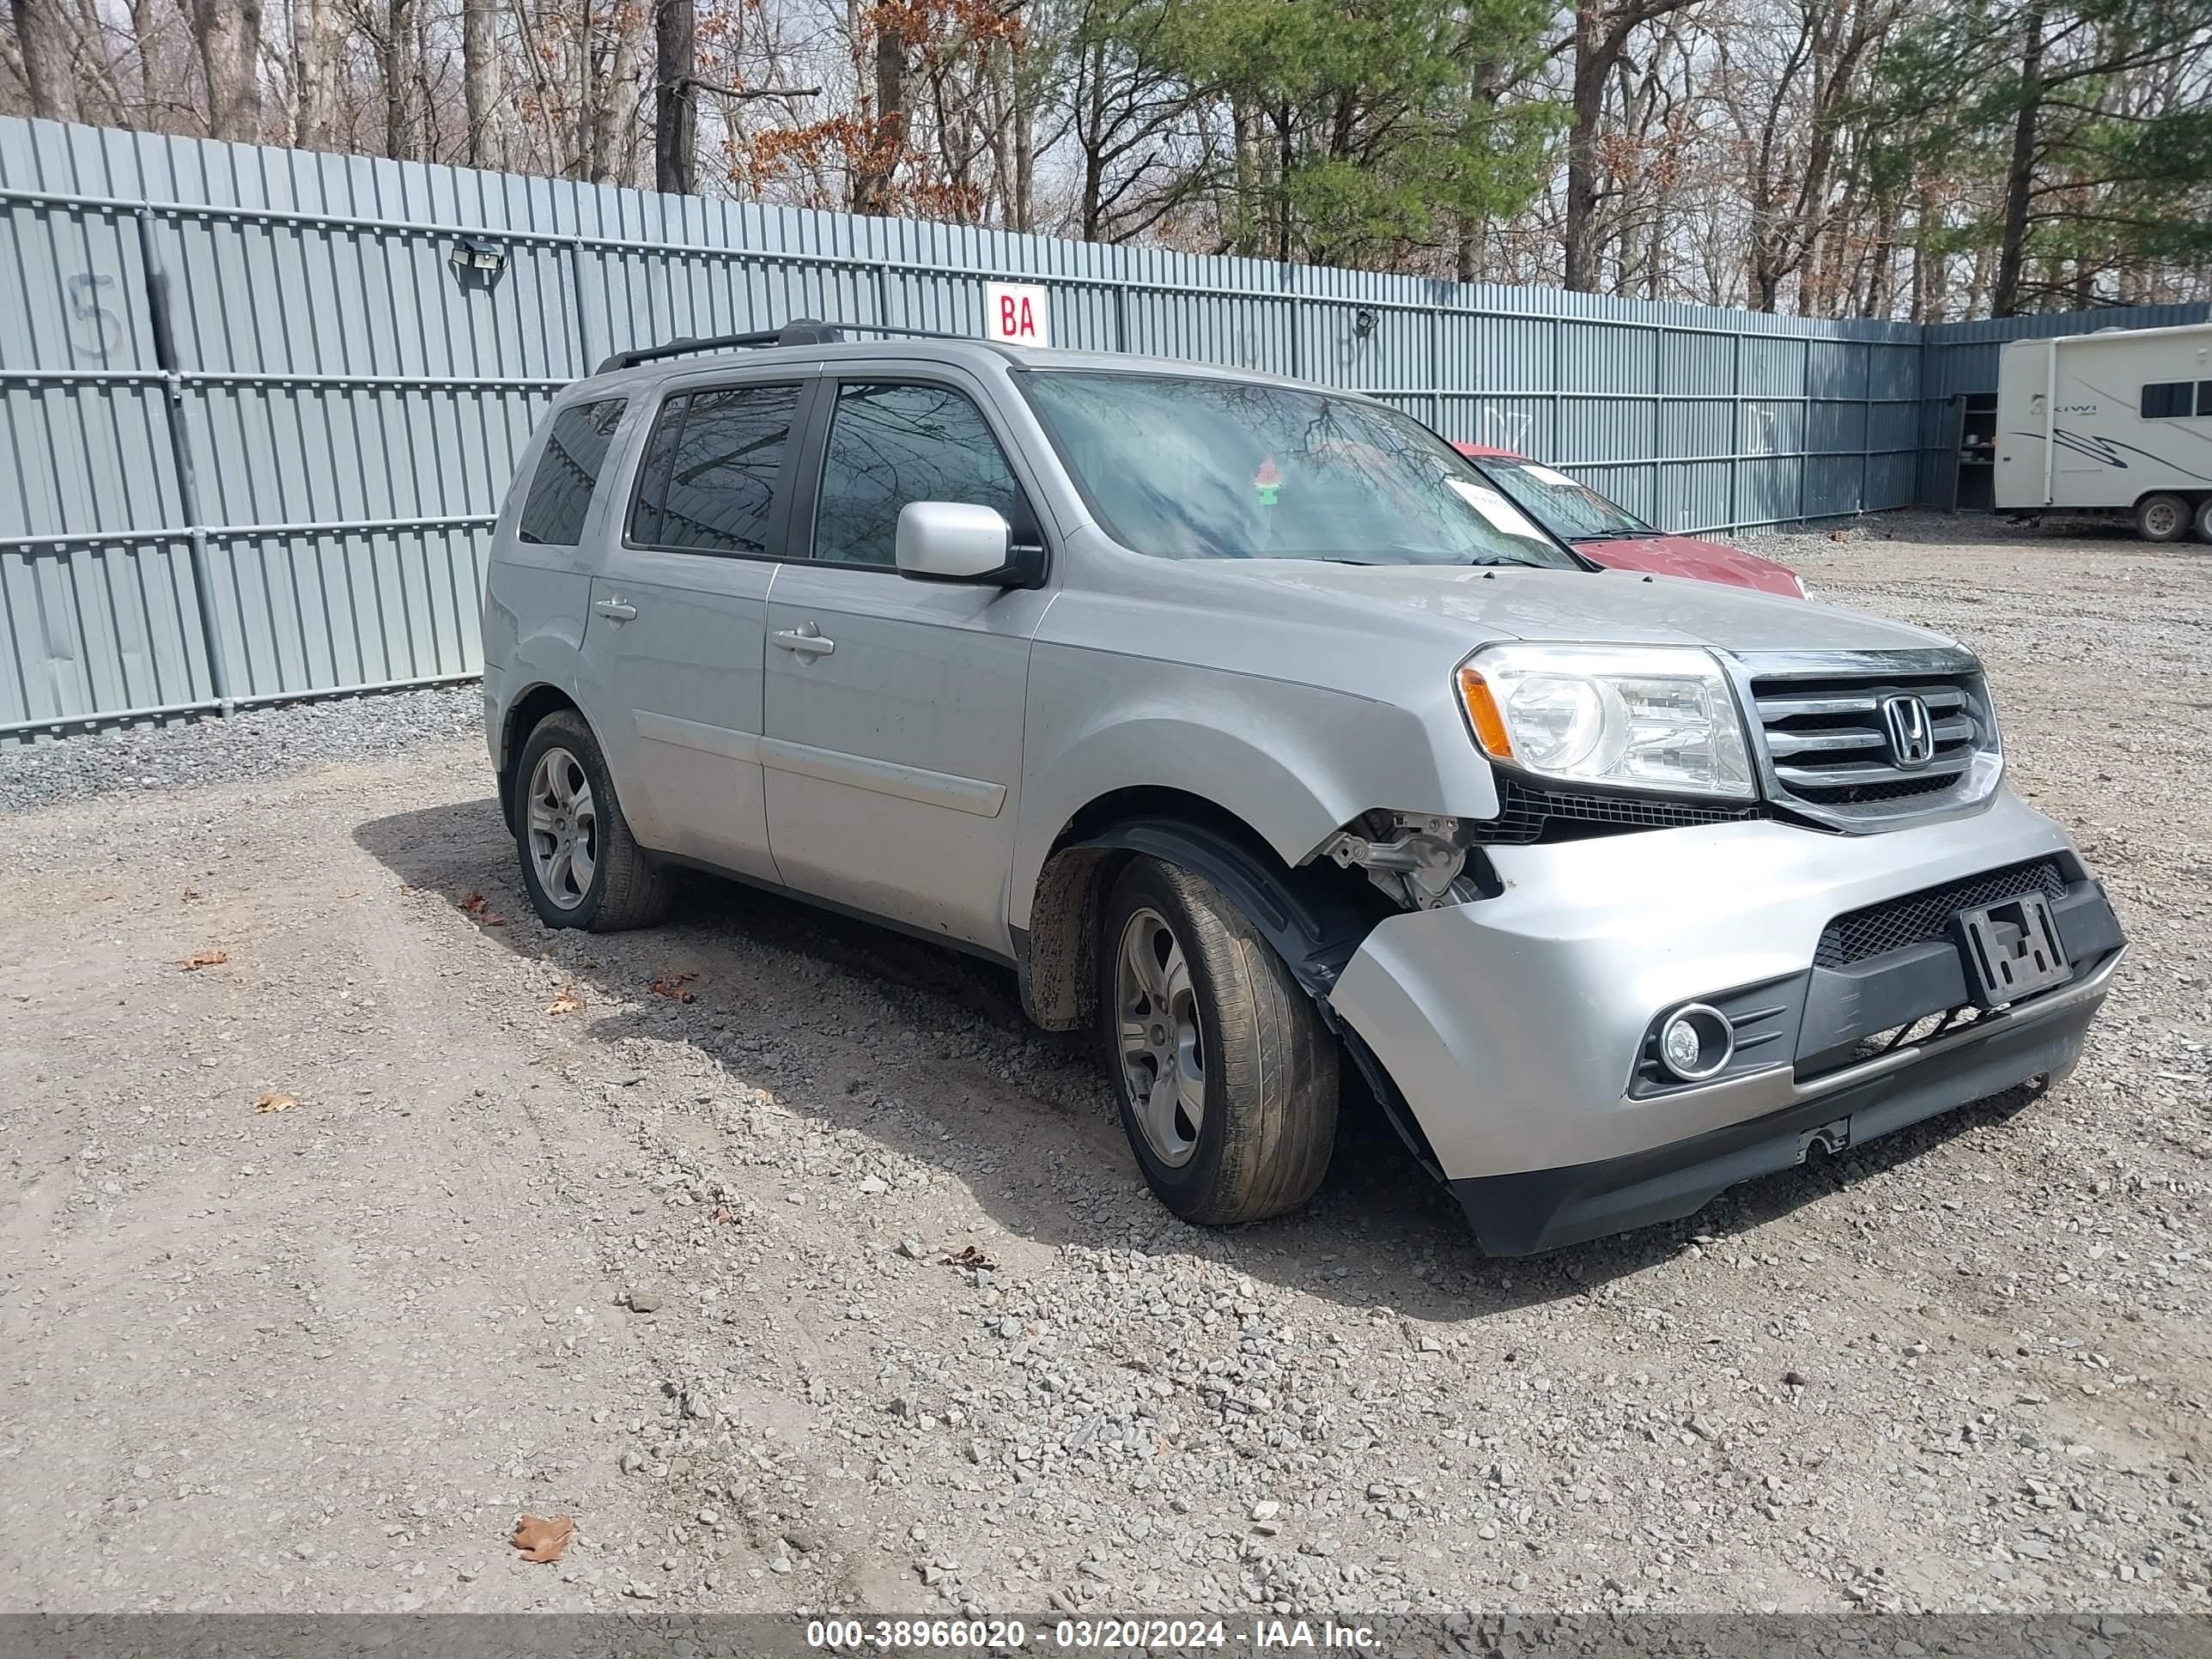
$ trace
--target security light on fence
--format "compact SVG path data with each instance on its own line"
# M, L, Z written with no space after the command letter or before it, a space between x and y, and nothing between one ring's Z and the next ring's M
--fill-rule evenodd
M1372 336L1377 326L1378 320L1375 312L1362 307L1354 314L1354 331L1357 337L1363 340Z
M507 256L503 249L463 241L457 243L449 255L449 263L457 276L465 284L473 279L488 286L496 282L506 268Z

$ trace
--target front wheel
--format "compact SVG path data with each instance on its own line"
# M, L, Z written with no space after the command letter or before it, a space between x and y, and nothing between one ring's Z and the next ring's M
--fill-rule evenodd
M2189 504L2179 495L2162 493L2148 495L2138 504L2136 514L2137 531L2143 539L2154 543L2171 543L2181 539L2189 529L2192 519Z
M564 710L549 715L533 728L525 744L516 771L521 787L514 808L514 830L524 884L536 910L547 926L607 932L645 926L659 920L667 911L666 882L632 838L597 741L580 714Z
M2198 503L2195 517L2196 535L2200 541L2212 544L2212 495L2208 495Z
M1103 910L1097 944L1101 1029L1105 1062L1115 1084L1124 1130L1149 1185L1173 1212L1196 1224L1233 1224L1280 1214L1305 1201L1321 1183L1333 1149L1338 1104L1337 1048L1311 1000L1232 902L1203 878L1159 860L1139 857L1120 875Z

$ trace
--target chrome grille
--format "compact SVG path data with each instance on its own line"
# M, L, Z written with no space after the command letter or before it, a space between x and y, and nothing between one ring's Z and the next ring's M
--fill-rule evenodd
M1984 796L1994 783L1995 727L1978 665L1965 653L1947 651L1832 655L1811 659L1747 661L1745 690L1757 724L1770 795L1844 827L1872 826ZM1898 696L1917 698L1925 709L1930 753L1917 764L1899 755L1885 720L1885 705Z

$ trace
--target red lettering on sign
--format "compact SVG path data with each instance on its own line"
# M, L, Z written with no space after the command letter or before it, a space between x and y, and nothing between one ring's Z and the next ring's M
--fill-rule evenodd
M1011 337L1018 333L1016 297L1009 293L1000 295L1000 329L1002 336ZM1026 310L1025 303L1021 309Z
M1031 338L1036 337L1036 329L1030 301L1026 295L1020 301L1018 332L1021 337Z

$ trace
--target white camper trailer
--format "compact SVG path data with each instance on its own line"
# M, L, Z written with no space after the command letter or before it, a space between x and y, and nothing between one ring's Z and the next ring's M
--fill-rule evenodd
M1995 442L1994 503L1996 511L2022 519L2050 513L2127 514L2147 539L2172 543L2191 533L2212 542L2212 323L2011 341L2001 351Z

